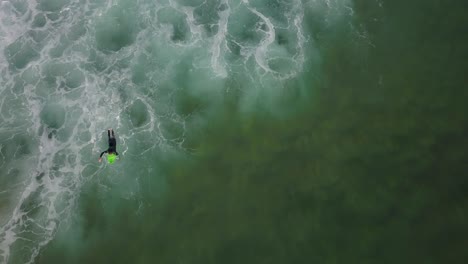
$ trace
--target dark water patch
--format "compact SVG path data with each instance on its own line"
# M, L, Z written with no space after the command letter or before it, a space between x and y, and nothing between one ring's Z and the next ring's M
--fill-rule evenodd
M25 84L26 84L24 80L18 76L14 78L14 86L13 86L11 91L16 95L20 95L24 93L24 88Z
M222 94L224 87L223 81L212 77L212 71L207 71L204 69L197 69L193 68L191 61L197 58L187 58L178 65L176 73L171 83L167 84L163 89L167 90L172 89L170 92L170 99L174 106L177 113L182 116L186 116L192 114L206 114L213 110L216 105L222 101Z
M86 66L85 69L88 70L100 72L105 71L103 70L107 69L108 65L105 59L105 56L95 50L91 50L89 54L88 62L89 63L84 66Z
M50 103L50 104L45 105L40 114L41 120L44 124L51 128L56 129L61 128L65 121L65 110L61 105L57 104Z
M58 12L47 12L46 15L47 19L52 22L54 22L58 21L60 17L60 13Z
M167 24L171 26L172 31L171 40L175 42L182 42L188 39L191 33L186 21L186 15L183 13L176 10L172 8L162 8L157 12L158 18L158 22L162 24Z
M201 5L207 1L201 0L177 0L175 1L181 5L185 6L196 7Z
M114 6L105 14L100 17L96 25L96 40L97 48L104 51L117 51L124 47L132 44L135 40L136 34L138 33L137 16L134 6L133 1L125 1L121 0L118 4Z
M32 148L33 140L26 134L18 134L14 135L10 135L9 139L2 142L0 150L1 155L5 158L5 161L9 161L12 159L19 158L28 155L32 153Z
M180 122L176 122L176 121L166 117L159 117L158 122L161 128L162 128L162 132L161 132L163 137L168 140L177 140L182 141L185 131L184 124Z
M65 84L67 87L72 89L80 86L83 82L85 78L85 77L82 71L78 69L74 69L65 75Z
M42 11L50 11L48 12L58 11L63 8L63 7L69 3L69 0L38 0L38 9Z
M229 35L236 40L236 42L244 46L259 43L263 37L262 35L258 33L257 28L261 23L262 21L258 16L251 12L244 6L240 6L236 11L231 14L229 18L228 29Z
M147 78L146 76L148 68L150 67L151 63L148 57L144 55L140 55L137 59L137 63L136 64L132 66L131 71L132 69L132 79L133 83L139 85L139 84L143 84Z
M40 202L41 204L41 200L40 197L44 187L39 186L36 190L33 191L25 198L20 207L20 210L25 213L26 213L27 216L32 217L33 215L38 213L41 207Z
M18 69L22 69L26 67L28 63L32 62L39 57L39 52L35 48L33 42L25 38L18 38L17 40L5 48L5 54L6 58L10 65Z
M51 63L43 65L41 73L43 77L44 80L51 84L55 83L57 77L65 75L67 71L67 68L70 68L70 65L66 64L56 63Z
M150 119L150 118L147 107L141 100L136 100L127 110L130 117L130 119L132 123L135 127L140 127L146 124L147 124Z
M33 23L32 21L32 26L35 28L40 28L45 26L47 22L47 20L43 13L38 13L34 18Z
M205 1L204 3L198 6L194 10L194 16L195 20L198 25L203 25L204 29L208 36L214 36L217 32L218 28L214 26L218 23L220 18L218 13L218 9L220 5L218 1Z
M17 147L15 152L15 156L17 154L21 156L30 154L31 153L31 149L30 144L31 146L31 140L26 136L17 136L15 142L15 143Z
M70 30L67 35L68 39L72 40L70 41L74 41L78 40L81 37L86 34L87 31L84 22L81 22L77 23L70 28Z
M241 49L241 45L238 44L235 40L235 39L230 36L227 36L227 46L230 52L235 55L239 56L240 54Z
M24 15L28 10L28 5L27 1L23 0L14 0L10 2L14 8L16 12L20 15Z
M43 172L41 172L37 174L35 178L36 178L37 181L41 181L42 179L45 175L45 173Z
M20 171L18 168L4 169L2 167L2 173L3 177L0 178L2 185L3 186L7 186L10 184L19 182Z
M52 58L58 58L62 56L67 48L70 46L71 41L66 37L62 35L60 38L60 39L56 45L52 48L50 49L49 54Z
M28 31L27 35L31 37L36 43L40 43L44 41L48 36L49 38L49 32L45 31L37 30L32 30Z
M201 111L207 108L209 104L206 100L193 95L182 89L178 89L174 92L176 103L177 109L176 109L179 114L184 116L196 113Z

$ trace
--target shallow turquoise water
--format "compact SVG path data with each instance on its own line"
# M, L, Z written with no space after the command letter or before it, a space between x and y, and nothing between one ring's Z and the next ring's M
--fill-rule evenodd
M466 4L435 1L282 1L163 1L105 1L41 0L36 3L16 0L0 3L0 238L0 262L13 263L465 263L467 239L467 184L468 110L465 72L467 68ZM111 127L116 129L120 159L116 164L97 163L98 154L106 148L106 129Z

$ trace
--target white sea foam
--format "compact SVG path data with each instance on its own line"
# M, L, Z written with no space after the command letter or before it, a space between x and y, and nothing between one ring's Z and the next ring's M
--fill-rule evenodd
M229 4L227 0L222 0L220 4L224 9L218 11L219 19L218 27L218 31L214 38L213 44L211 49L212 51L211 65L215 73L222 78L227 77L226 66L224 60L220 56L225 53L226 47L226 42L227 26L230 12L230 8Z

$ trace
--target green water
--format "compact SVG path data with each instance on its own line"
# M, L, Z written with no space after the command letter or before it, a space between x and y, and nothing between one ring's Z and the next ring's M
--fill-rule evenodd
M468 92L467 5L461 1L356 1L249 1L231 1L115 2L113 7L106 7L105 0L88 3L89 10L106 10L101 14L84 12L93 21L82 28L75 20L67 30L67 38L49 51L50 59L43 60L36 43L21 39L5 48L16 55L8 59L8 67L2 68L9 89L3 92L15 94L15 84L33 82L38 97L40 125L15 120L29 115L24 108L18 106L18 114L1 109L6 125L0 126L1 160L0 180L3 185L18 188L11 175L39 182L17 212L24 212L26 225L8 222L16 197L1 187L0 213L7 215L0 233L0 246L8 246L8 263L230 263L465 263L467 259L468 233ZM106 148L105 129L115 127L121 159L111 166L97 163L97 155ZM59 9L84 3L70 1L38 1L50 24ZM277 28L275 38L266 51L258 49L266 39L269 26L268 20ZM48 206L48 191L60 193L53 201L59 215L40 209ZM225 13L229 13L224 44L216 46ZM200 27L194 30L188 22L185 8L194 7L194 18ZM59 168L30 167L28 161L55 165ZM6 244L9 229L22 239ZM268 73L255 58L267 57ZM34 77L33 65L39 61L41 78ZM8 133L29 126L26 134ZM57 139L58 144L44 144L47 138ZM39 169L45 170L45 177L33 173ZM78 61L66 55L86 56ZM41 15L36 15L35 22L42 24ZM21 95L35 102L28 92ZM33 51L23 48L27 45L37 48ZM20 153L10 159L6 153ZM65 92L49 92L50 87ZM176 3L180 11L169 8ZM196 43L197 34L204 36ZM146 21L155 18L155 25Z

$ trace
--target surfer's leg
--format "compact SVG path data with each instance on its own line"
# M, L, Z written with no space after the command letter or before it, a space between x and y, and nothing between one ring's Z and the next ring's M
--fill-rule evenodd
M115 135L113 129L111 129L112 137L115 138Z

